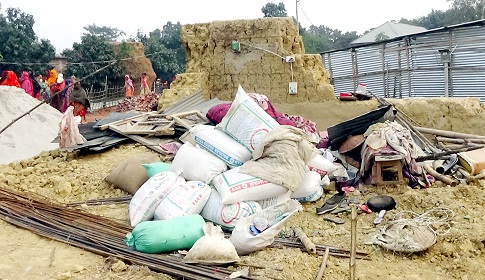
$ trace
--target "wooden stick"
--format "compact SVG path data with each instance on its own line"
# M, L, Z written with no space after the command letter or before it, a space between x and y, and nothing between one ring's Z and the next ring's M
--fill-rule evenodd
M426 186L426 187L430 187L431 185L431 184L427 176L426 170L423 168L422 169L422 174L425 180Z
M444 175L440 174L433 169L430 165L426 163L423 166L426 171L427 172L437 179L447 184L452 186L456 186L458 183L458 182Z
M316 280L321 280L327 264L327 262L329 255L329 248L327 247L325 251L325 256L324 254L323 260L317 275Z
M395 109L397 113L395 116L398 121L409 130L414 133L414 136L420 141L422 145L427 146L431 151L436 152L439 150L425 137L417 130L415 126L412 125L412 122L417 123L417 122L413 120L413 119L393 105L392 103L381 97L377 96L371 92L372 96L377 99L380 104L385 105L390 105Z
M484 145L471 144L470 145L459 147L454 149L450 149L449 151L440 152L425 156L418 157L415 159L417 162L421 162L429 160L435 160L453 154L475 150L479 149L484 148Z
M349 265L350 271L350 275L349 279L351 280L355 280L356 274L356 249L357 245L356 243L357 229L356 231L357 225L357 207L355 204L351 204L351 245L350 260Z
M415 127L415 129L423 133L452 138L458 138L465 139L469 138L476 139L485 139L485 136L470 134L441 130L428 128L420 127Z
M307 236L302 230L300 227L294 227L293 230L295 234L295 236L299 238L299 239L305 247L308 253L312 254L316 254L317 250L315 245Z
M439 142L451 143L458 144L465 144L470 143L481 144L485 144L485 139L467 138L462 138L458 139L454 138L450 138L441 136L437 136L436 139Z

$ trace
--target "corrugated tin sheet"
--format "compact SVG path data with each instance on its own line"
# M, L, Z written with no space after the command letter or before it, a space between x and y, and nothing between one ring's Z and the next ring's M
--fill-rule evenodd
M451 54L451 61L448 73L448 90L449 96L460 97L478 97L485 103L485 58L485 21L477 21L472 23L437 29L433 31L419 33L395 39L342 50L322 53L326 68L331 71L336 95L340 92L352 92L356 83L366 83L368 88L378 95L400 98L413 97L432 97L445 96L445 68L441 57L440 50L449 50Z
M162 111L162 113L167 114L172 114L185 112L195 110L199 110L205 115L210 108L216 105L223 103L229 103L226 101L222 101L216 98L205 101L204 95L202 91L199 91L185 98L168 108Z

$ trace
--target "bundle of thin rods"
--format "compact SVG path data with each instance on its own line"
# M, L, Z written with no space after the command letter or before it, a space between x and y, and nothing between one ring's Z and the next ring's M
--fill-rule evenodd
M22 228L29 230L39 235L69 244L103 256L111 256L130 263L145 266L152 270L185 279L227 279L232 272L223 268L215 268L210 266L185 264L181 260L168 255L158 255L142 253L134 250L124 244L124 236L133 229L127 225L122 224L103 217L97 216L58 204L51 203L33 196L14 192L4 188L0 188L0 219ZM244 279L254 279L249 277L240 277Z
M340 257L344 257L346 258L350 257L350 250L342 248L331 246L319 244L315 244L317 251L317 255L324 255L326 249L329 248L329 255ZM298 248L302 250L306 250L304 246L301 242L284 239L277 238L271 247L279 247L283 246L293 248ZM368 253L357 251L357 258L367 260L371 259Z

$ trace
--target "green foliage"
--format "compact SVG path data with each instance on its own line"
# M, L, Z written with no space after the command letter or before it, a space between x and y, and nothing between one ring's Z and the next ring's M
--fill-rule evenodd
M83 33L83 35L91 35L103 37L107 40L110 41L117 41L118 38L127 34L123 31L118 29L119 28L114 28L107 26L98 26L95 24L94 24L86 26L82 28L87 31L87 33Z
M350 47L351 42L359 37L355 31L351 32L347 32L343 33L342 31L336 29L332 29L322 25L318 26L311 25L309 29L304 31L305 32L300 32L302 39L304 43L306 53L319 53L325 51Z
M389 39L390 37L388 36L383 32L380 33L375 36L375 42L383 41Z
M432 29L478 20L483 19L485 15L485 0L453 0L450 8L446 11L434 10L427 15L416 19L409 20L405 19L401 19L400 22L424 27L428 29Z
M112 45L105 37L87 34L81 37L81 43L74 43L72 49L65 49L62 54L67 58L68 64L67 66L66 77L73 75L79 78L81 78L89 74L106 65L111 61L121 58L128 53L129 50L123 50L116 56ZM116 85L118 78L123 75L121 67L118 63L113 66L106 69L88 78L83 82L85 86L91 85L95 88L103 88L106 76L108 79L108 85ZM92 62L99 62L102 61L105 63L89 63Z
M139 32L136 39L144 44L145 52L152 63L153 68L157 76L163 80L171 80L175 74L185 72L185 50L181 38L181 33L182 25L178 21L175 25L169 21L163 26L162 30L156 29L148 34L148 36Z
M270 2L266 4L266 5L262 7L261 11L264 15L264 17L286 17L288 16L287 13L284 3L280 2L279 4L275 4L275 3Z
M0 69L10 69L18 73L24 70L28 69L38 73L42 72L47 69L48 65L55 56L55 49L52 45L49 40L43 39L39 40L34 32L33 27L35 22L33 16L25 13L18 9L14 8L8 8L4 14L0 12L0 52L3 56L3 60L7 62L15 62L20 64L4 64L0 63ZM26 63L42 63L37 65L30 65Z

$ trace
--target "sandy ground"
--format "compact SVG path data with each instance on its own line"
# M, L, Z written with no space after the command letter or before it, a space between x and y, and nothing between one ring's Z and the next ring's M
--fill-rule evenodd
M451 187L436 183L431 189L417 190L411 189L406 186L384 187L364 186L356 196L363 202L377 194L389 194L397 200L397 208L386 215L387 220L402 211L411 211L421 214L440 207L450 209L454 214L451 231L443 236L438 236L436 244L426 251L413 254L398 254L379 247L365 244L378 229L373 223L374 215L358 215L358 250L370 253L372 260L359 260L357 264L357 279L453 279L466 280L485 279L485 181L481 180L469 185ZM0 165L0 186L23 191L30 191L44 196L53 201L63 203L84 201L88 199L119 197L128 194L105 183L104 179L117 164L125 159L140 153L150 152L147 148L136 144L130 144L117 147L103 153L80 156L57 151L44 152L28 160L7 165ZM15 227L4 221L0 221L0 236L2 252L0 256L0 279L170 279L165 275L152 272L143 267L129 266L115 260L108 260L102 257L68 245L39 236L26 230ZM267 268L263 269L250 268L257 279L314 279L322 260L322 256L314 256L296 249L282 248L268 248L241 258L243 262ZM423 110L408 110L417 118L426 112L427 118L421 118L425 126L481 134L485 132L482 124L483 106L475 106L473 102L441 105L442 101L436 101L437 106L421 106L419 99L414 106ZM304 210L290 219L284 232L290 232L290 226L298 225L316 243L345 248L350 248L350 213L339 214L346 221L342 226L324 221L322 216L315 215L315 209L333 194L328 193L317 202L304 204ZM294 114L300 114L318 123L319 127L327 127L365 112L376 106L376 102L365 102L355 106L339 103L324 107L320 104L296 104L292 107L280 106L280 111ZM111 218L128 224L128 204L111 205L82 207L86 211ZM344 279L348 277L349 259L330 256L324 279ZM456 111L468 121L459 127L459 117L450 120L440 113L444 110ZM96 115L89 116L91 121L104 117L110 111L98 111Z
M357 279L462 279L485 279L485 191L485 181L480 181L473 185L467 186L449 187L438 184L433 188L424 190L414 190L405 186L380 188L366 187L359 197L362 201L371 196L384 193L393 195L399 206L385 217L389 218L400 211L407 210L422 213L437 207L450 208L454 213L452 230L446 236L439 236L435 245L425 252L407 255L390 252L378 247L364 244L376 229L372 222L374 215L360 215L358 219L358 249L370 253L372 261L360 260L357 265ZM149 151L144 147L132 144L118 147L104 153L84 156L67 155L57 151L42 154L24 162L0 166L0 186L18 190L35 192L58 202L74 202L97 198L118 197L126 194L104 182L104 177L122 160L136 154ZM37 235L4 222L0 222L0 238L3 250L0 256L0 279L168 279L165 275L150 272L143 268L107 261L102 257ZM252 269L258 279L314 279L322 260L321 256L310 255L297 249L270 248L242 257L243 262L267 267L265 269ZM304 210L289 220L286 230L298 224L314 242L339 247L350 248L350 215L346 213L340 215L346 222L343 226L323 221L322 216L315 215L315 209L323 203L325 197L314 203L304 204ZM128 223L128 204L84 207L87 211ZM348 276L348 259L330 256L324 279L342 279Z

